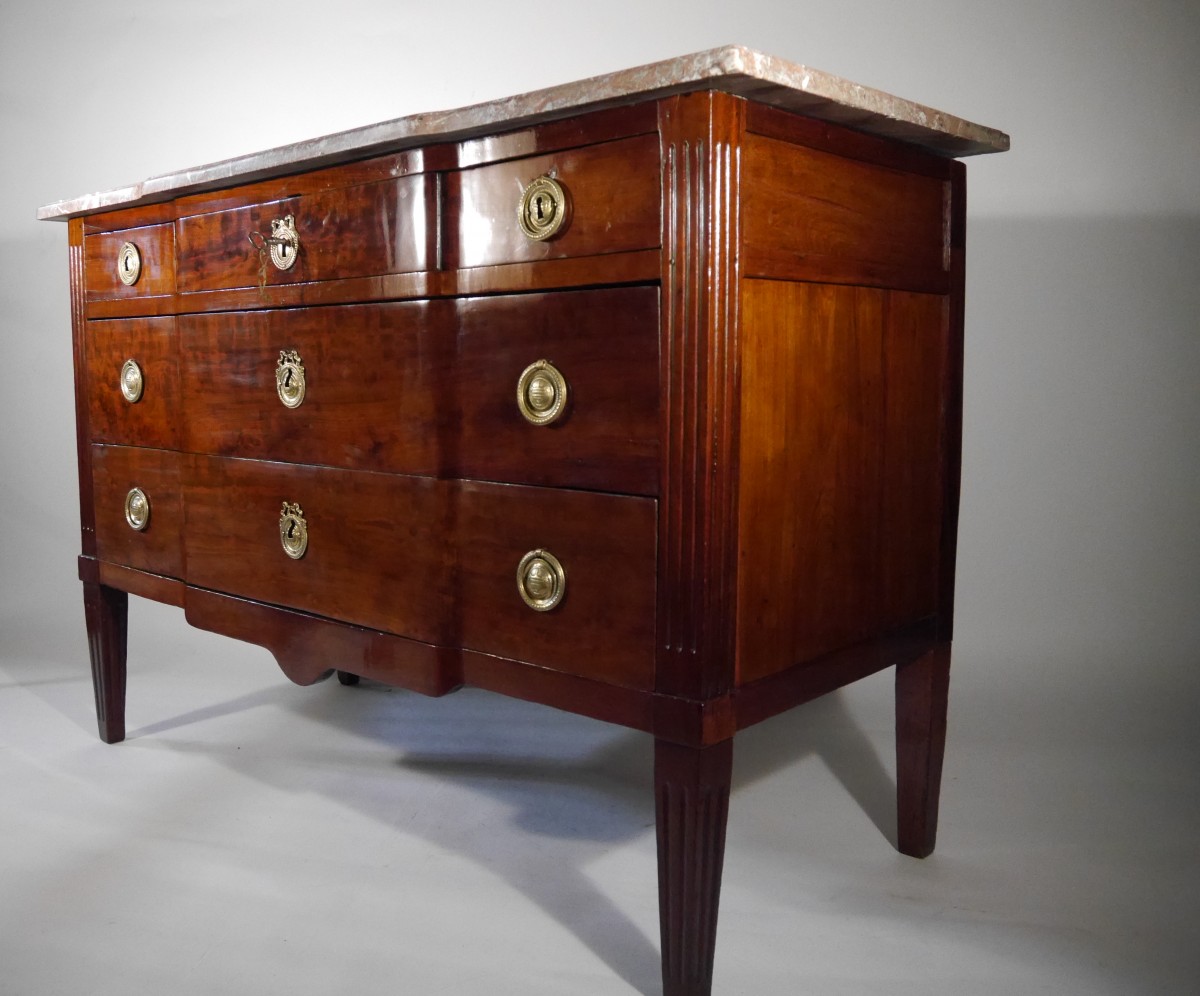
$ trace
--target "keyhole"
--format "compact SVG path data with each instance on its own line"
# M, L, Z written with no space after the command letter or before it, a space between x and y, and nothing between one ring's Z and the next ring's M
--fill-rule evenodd
M293 538L295 532L296 526L295 520L289 520L289 527L287 535L288 539Z
M131 268L130 259L126 256L122 261L123 269L128 273Z
M285 242L279 246L279 251L281 259L286 260L288 254L289 248L289 244Z
M292 374L294 372L290 369L288 369L285 374L284 381L284 387L291 387Z

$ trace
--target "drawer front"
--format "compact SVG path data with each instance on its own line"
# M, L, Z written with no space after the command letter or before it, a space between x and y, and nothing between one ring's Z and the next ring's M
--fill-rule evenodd
M179 454L167 450L120 446L92 445L92 465L97 555L101 560L171 577L183 578L182 525ZM149 508L143 529L134 528L127 519L127 500L134 489L140 490ZM145 512L145 505L134 505L129 512L137 520L138 511Z
M654 631L656 588L656 501L572 491L462 482L457 505L462 647L623 686L651 690L654 683ZM565 573L565 590L560 604L546 611L537 611L525 603L517 587L517 572L524 555L545 549L559 561Z
M450 267L469 267L592 255L650 248L660 245L660 185L658 136L644 135L612 142L463 170L447 176L450 250L448 254ZM568 206L563 227L549 239L538 240L525 235L518 218L523 193L530 183L548 174L565 190Z
M93 321L88 324L86 334L89 422L91 441L175 449L179 447L179 389L176 343L176 321L173 317L152 319Z
M475 298L458 301L458 365L455 378L461 389L461 475L473 479L586 488L636 494L656 494L658 485L658 289L643 288ZM566 399L562 412L543 424L537 405L530 405L530 392L546 385L548 375L522 374L539 360L547 360L562 379Z
M434 474L447 406L435 400L440 347L448 351L452 343L449 302L428 301L370 305L185 316L179 319L182 391L187 414L184 448L190 451L364 469Z
M178 221L179 259L179 289L183 292L250 287L420 271L433 265L436 242L436 182L423 173L390 180L286 198L234 209L182 218ZM276 266L263 239L285 237L273 224L291 216L299 246L298 253L288 247L284 259L295 259L287 269Z
M86 299L90 301L113 300L173 294L176 282L174 230L172 224L159 224L132 229L85 235L84 243ZM125 250L126 244L132 245L134 250Z
M187 454L183 457L186 513L186 549L189 584L314 613L432 643L447 643L445 624L452 570L444 541L445 485L431 478L397 476ZM297 504L306 524L307 546L300 559L292 559L283 548L280 525L284 502Z

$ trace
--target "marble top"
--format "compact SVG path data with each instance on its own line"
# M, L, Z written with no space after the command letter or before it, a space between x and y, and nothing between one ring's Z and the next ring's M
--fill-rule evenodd
M422 113L155 177L133 185L56 202L38 209L39 220L58 220L109 209L163 201L177 196L399 150L434 141L454 141L578 113L691 91L711 89L727 92L883 137L910 143L948 158L1004 151L1010 146L1007 134L847 80L739 46L727 46L532 92L447 111Z

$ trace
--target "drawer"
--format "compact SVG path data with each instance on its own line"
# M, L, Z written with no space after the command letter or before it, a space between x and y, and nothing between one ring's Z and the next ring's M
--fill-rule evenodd
M187 292L338 279L420 271L432 267L436 259L436 180L423 173L388 180L286 198L182 218L178 222L180 292ZM278 266L263 238L286 238L283 222L291 217L297 244L279 248Z
M92 466L97 556L101 560L171 577L183 578L182 525L179 454L168 450L121 446L92 445ZM141 503L130 499L135 488L142 493ZM142 527L130 523L131 518Z
M660 177L658 137L652 134L457 171L447 176L449 266L461 268L602 254L651 248L660 245ZM539 240L526 235L519 220L523 194L533 181L550 174L564 192L567 204L561 229L551 237ZM542 200L544 217L555 212L549 201Z
M651 690L654 684L656 585L656 501L647 499L538 488L462 482L457 505L461 632L462 648L529 662L547 668L632 688ZM527 553L544 549L559 561L566 579L561 603L546 612L527 606L517 587L518 569Z
M607 290L475 298L458 301L458 364L455 378L461 394L461 476L474 479L583 488L654 495L658 487L659 382L658 373L658 290L652 286ZM529 368L543 360L552 368ZM560 415L553 413L566 392Z
M90 301L115 300L172 294L175 290L175 247L173 226L168 223L103 233L87 234L84 239L85 283L86 299Z
M443 496L446 485L431 478L398 476L188 454L184 456L187 576L189 584L314 613L432 643L447 643L447 608L452 569L444 538L448 505ZM295 503L304 519L308 545L297 560L284 551L281 534L281 514L285 503ZM301 529L293 523L287 526L297 538Z
M444 301L399 303L183 316L179 321L182 390L187 416L184 445L188 451L365 469L434 474L448 406L436 403L433 386L438 382L439 348L448 353L454 343L449 325L453 305Z
M176 343L176 320L172 318L94 321L88 323L86 333L89 421L91 441L117 443L174 449L179 447L179 388Z

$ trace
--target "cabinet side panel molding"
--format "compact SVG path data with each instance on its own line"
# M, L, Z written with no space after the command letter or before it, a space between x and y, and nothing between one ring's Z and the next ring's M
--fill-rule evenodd
M895 670L898 849L921 858L934 849L946 728L960 468L966 208L964 156L1008 149L1003 133L735 45L490 103L391 121L46 206L38 217L67 221L81 534L79 565L99 735L108 744L124 739L129 595L177 606L192 626L268 648L289 680L306 686L335 672L347 687L365 678L436 697L468 685L623 725L652 736L664 996L710 996L736 731L887 667ZM805 989L803 958L796 959L794 988Z

